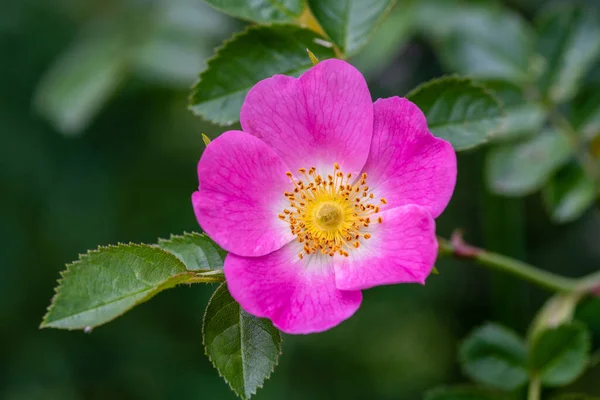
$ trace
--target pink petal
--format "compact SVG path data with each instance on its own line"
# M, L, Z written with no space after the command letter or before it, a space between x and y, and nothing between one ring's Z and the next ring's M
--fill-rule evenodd
M416 204L427 208L434 218L440 215L447 205L455 187L457 170L455 152L449 143L432 135L428 130L425 116L416 105L404 98L393 97L377 100L374 104L374 130L369 157L363 171L368 173L368 184L378 197L385 197L388 204L386 209L411 204Z
M241 110L241 123L244 131L259 137L273 148L295 174L299 168L309 168L313 166L321 170L325 168L331 169L334 163L338 162L344 172L356 175L361 169L366 161L372 134L373 116L373 107L371 97L363 76L351 65L341 60L331 59L319 63L297 79L281 75L277 75L259 82L249 92Z
M368 229L371 234L371 238L367 240L362 240L359 249L352 249L348 258L336 258L335 267L336 285L339 290L361 290L380 285L403 283L423 283L431 271L437 256L438 245L435 234L435 223L429 212L424 207L413 205L408 205L379 213L384 222L372 224Z
M286 175L287 168L281 159L264 143L251 135L238 131L228 131L210 143L204 152L198 165L199 190L193 194L192 201L197 219L202 228L216 243L227 251L246 256L260 256L271 252L280 248L294 238L289 229L289 225L277 217L288 204L283 192L291 190L291 182Z
M337 325L354 314L359 307L362 299L361 291L341 291L336 288L332 257L312 254L300 260L297 253L302 249L295 241L279 250L262 257L241 257L230 253L225 260L224 270L229 291L244 310L256 316L271 319L276 327L285 333L294 334L304 334L324 331Z

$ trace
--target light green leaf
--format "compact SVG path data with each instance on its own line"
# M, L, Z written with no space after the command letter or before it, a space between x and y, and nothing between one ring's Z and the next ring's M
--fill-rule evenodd
M158 246L163 249L175 255L180 261L184 263L187 269L193 271L222 269L224 260L227 253L219 247L205 234L191 233L185 233L181 236L177 235L171 235L170 239L159 239Z
M226 284L222 284L214 293L209 303L204 317L203 334L206 353L216 368L237 395L244 399L250 398L263 384L264 380L270 376L278 362L282 349L282 339L281 334L272 324L269 320L257 318L243 311L228 292Z
M547 113L543 105L534 101L527 101L522 90L516 85L506 81L486 81L481 84L493 92L502 103L504 111L506 115L499 130L492 139L495 141L512 140L523 137L530 136L539 132L545 121Z
M315 17L325 32L344 54L349 56L354 54L368 42L372 33L384 19L390 11L394 4L395 0L308 0L310 8Z
M571 115L571 121L574 129L586 139L590 140L600 135L600 86L595 86L586 88L578 94L573 103Z
M450 77L435 79L421 85L408 94L407 98L416 104L425 114L429 128L433 134L450 142L457 151L469 149L485 143L491 135L498 131L504 115L499 100L483 87L466 78Z
M562 325L554 329L550 329L540 334L532 345L530 353L530 367L533 373L539 376L543 384L547 386L562 386L572 382L585 371L590 349L590 335L585 325L577 322Z
M187 271L184 264L175 256L159 248L146 245L130 244L120 244L116 246L101 247L82 256L80 260L68 265L61 278L55 295L41 326L68 329L88 329L105 323L121 315L136 305L146 301L161 291L186 281L193 273Z
M547 11L537 22L539 37L538 50L545 59L545 69L543 74L540 78L539 84L543 92L553 101L560 102L568 100L576 94L582 79L600 55L600 20L593 9L578 8L571 5L567 5L559 7L554 7Z
M298 18L302 13L304 6L304 0L203 0L215 8L225 13L235 17L261 23L286 22L290 22Z
M502 7L488 4L471 4L461 1L440 0L436 1L419 1L417 18L419 25L433 40L442 62L452 71L478 78L504 79L515 82L526 82L532 80L532 58L534 46L534 31L520 15Z
M559 171L549 182L542 192L544 201L550 213L552 220L557 223L563 223L573 221L579 217L588 209L592 206L596 196L596 188L593 180L585 174L585 173L577 163L571 163Z
M190 101L190 109L195 113L215 123L228 125L238 121L241 107L248 91L259 81L276 74L298 76L311 67L312 63L306 52L307 47L320 60L334 57L333 49L324 47L319 36L312 31L294 26L256 26L236 35L217 51L216 55L208 63L207 69L200 75L200 79L193 89Z
M35 106L38 112L51 121L57 130L64 134L73 135L81 133L87 126L118 87L127 74L129 60L120 36L103 32L83 39L73 47L67 50L54 64L41 81L35 95Z
M525 344L519 336L506 328L499 325L489 323L472 332L460 347L459 352L460 360L464 373L477 382L495 388L505 390L513 390L525 384L529 378L526 363L527 354Z
M555 131L548 130L530 139L517 143L502 145L492 148L487 155L486 166L486 177L487 183L491 190L496 193L509 196L521 196L532 193L542 188L546 182L555 171L567 162L572 153L572 148L570 142L566 137Z
M459 386L455 387L443 387L430 390L425 393L424 400L508 400L508 397L501 393L482 388L471 386Z

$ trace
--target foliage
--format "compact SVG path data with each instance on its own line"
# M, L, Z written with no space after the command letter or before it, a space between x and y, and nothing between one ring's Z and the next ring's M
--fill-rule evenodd
M458 152L487 146L484 176L490 191L507 197L522 197L540 191L550 217L556 224L575 221L592 206L599 192L598 146L600 107L596 85L583 89L587 74L597 65L600 54L600 20L593 10L570 4L560 7L551 6L537 13L534 24L503 5L435 0L414 1L370 0L282 0L270 1L206 0L208 4L231 16L256 23L224 42L206 64L191 92L189 109L207 121L227 126L238 122L240 108L249 89L260 80L278 73L297 77L314 64L307 51L318 59L353 57L368 70L376 70L379 63L391 61L387 50L416 34L429 42L448 74L459 74L435 78L416 87L405 96L421 108L433 134L449 141ZM129 76L138 75L178 84L189 84L191 68L195 74L202 68L211 43L191 44L204 35L200 28L167 23L164 10L175 6L157 1L158 7L131 26L129 9L121 12L117 22L92 24L71 49L64 53L41 81L35 99L35 108L65 134L79 134ZM205 235L186 233L151 245L134 244L100 247L67 266L41 327L89 330L112 320L164 290L182 284L224 282L222 268L226 253ZM590 364L591 337L586 324L565 319L557 322L540 312L535 334L525 338L498 324L487 324L473 331L460 346L459 359L464 374L482 387L449 387L432 390L424 397L429 400L506 399L529 382L531 400L539 396L539 387L565 386L579 377ZM246 314L221 283L209 301L204 318L203 341L209 359L234 392L244 400L255 394L277 365L282 346L281 334L269 321ZM578 296L576 302L596 288L597 279L586 278L573 282L544 273L521 272L530 267L494 255L485 259L475 248L453 243L450 254L501 267L531 281ZM376 50L368 48L369 40L383 33L400 35ZM184 49L171 42L169 31L182 29ZM192 54L188 64L168 61L171 54ZM182 0L183 12L194 12L195 6ZM222 18L210 13L208 18Z

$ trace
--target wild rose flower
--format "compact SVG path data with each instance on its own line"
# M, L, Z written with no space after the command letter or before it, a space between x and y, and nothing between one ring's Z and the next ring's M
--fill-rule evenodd
M295 334L324 331L351 317L361 304L361 290L384 284L424 283L432 268L437 255L434 218L440 215L451 198L456 178L456 156L450 144L430 134L424 116L417 106L403 98L380 99L373 103L364 78L354 67L344 61L332 59L321 62L298 78L276 75L257 83L248 93L241 111L242 131L227 131L208 145L198 165L199 189L191 198L200 227L228 253L223 267L230 293L243 309L256 316L268 318L283 332Z

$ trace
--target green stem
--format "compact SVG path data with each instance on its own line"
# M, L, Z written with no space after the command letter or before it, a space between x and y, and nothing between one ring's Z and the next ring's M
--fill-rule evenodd
M579 281L542 270L528 264L503 255L476 248L465 243L457 235L453 235L453 242L438 237L440 254L447 254L462 258L470 259L480 264L500 271L504 271L552 291L563 292L571 292L577 290Z
M527 400L540 400L541 396L541 383L538 377L533 377L530 382L529 385Z
M596 290L600 290L600 270L590 274L580 279L579 281L577 290L584 293Z

